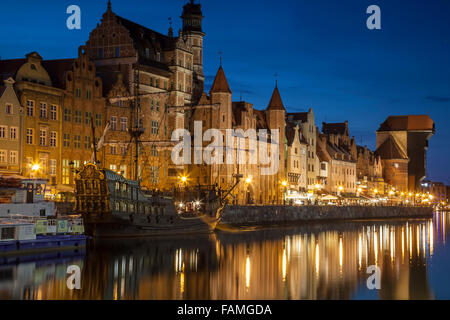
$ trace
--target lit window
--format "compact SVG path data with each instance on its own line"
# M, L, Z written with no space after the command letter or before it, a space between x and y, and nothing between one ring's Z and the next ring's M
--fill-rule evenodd
M65 133L63 139L63 146L67 148L71 147L70 146L70 134Z
M128 118L124 117L120 118L120 130L123 131L127 131L128 123Z
M42 119L46 119L47 117L47 104L45 103L40 103L40 118Z
M34 116L34 101L30 100L27 101L27 106L26 110L27 116L31 116L30 117Z
M151 121L151 134L156 135L160 134L159 133L159 125L158 121Z
M56 175L57 167L57 161L55 159L51 159L50 162L50 174L51 176L55 176Z
M117 117L115 116L111 116L110 121L110 126L111 130L115 131L116 129L117 131Z
M56 105L52 105L50 109L50 119L56 121L57 119L57 107Z
M0 163L5 163L7 162L6 151L7 150L0 150Z
M10 151L10 163L13 164L17 164L18 162L18 151Z
M41 128L40 131L40 138L39 142L40 146L46 146L47 144L47 129L45 128Z
M74 148L79 149L81 148L81 136L79 135L74 135Z
M57 147L57 132L52 131L51 133L50 131L50 146L53 147Z
M28 128L26 132L27 132L27 136L26 141L28 145L32 145L33 144L34 134L34 129L30 128Z

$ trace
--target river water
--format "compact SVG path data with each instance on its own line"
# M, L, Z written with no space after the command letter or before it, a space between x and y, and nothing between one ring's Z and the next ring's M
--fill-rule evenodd
M136 241L111 241L91 243L85 252L67 252L62 255L46 256L37 261L9 261L0 265L0 299L212 299L293 299L450 299L450 249L448 236L450 213L436 213L432 219L418 220L398 220L315 224L284 228L275 228L253 231L214 234L195 238L142 240ZM67 268L73 265L79 266L81 271L81 290L69 290L67 286ZM367 268L373 265L380 269L380 289L369 290Z

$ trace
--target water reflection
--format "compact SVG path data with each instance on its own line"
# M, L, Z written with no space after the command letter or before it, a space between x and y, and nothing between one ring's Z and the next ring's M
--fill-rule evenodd
M96 242L83 259L0 266L0 299L244 299L343 299L366 298L397 299L434 299L436 286L430 284L430 266L436 255L450 257L450 249L446 248L447 213L436 213L433 219L380 222L359 222L319 225L306 225L299 227L230 234L220 233L199 238L167 239L138 241ZM69 291L66 286L66 269L71 263L82 267L82 290ZM370 264L381 267L381 291L369 291L365 285L369 275L365 272ZM439 285L448 287L449 283ZM446 291L448 298L450 291Z

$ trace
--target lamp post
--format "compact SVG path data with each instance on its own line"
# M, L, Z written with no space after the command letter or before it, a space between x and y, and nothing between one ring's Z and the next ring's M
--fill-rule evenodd
M31 171L30 174L30 178L37 178L34 176L40 169L40 165L36 163L37 164L32 165ZM33 173L33 177L32 175Z
M246 201L245 199L246 204L249 204L250 201L249 196L250 196L249 189L248 189L250 184L252 183L253 178L254 177L250 176L245 179L246 187Z

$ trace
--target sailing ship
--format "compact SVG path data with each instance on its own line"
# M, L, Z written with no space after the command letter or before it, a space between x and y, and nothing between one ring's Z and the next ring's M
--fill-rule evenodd
M132 104L132 125L128 130L130 141L135 144L134 165L134 180L127 179L122 175L114 171L103 168L97 160L97 153L102 144L109 126L107 125L102 137L96 146L95 129L91 120L94 152L91 161L82 166L76 173L75 180L76 213L82 215L86 232L90 236L100 238L166 236L206 233L212 232L220 220L225 204L226 197L230 194L231 190L225 195L214 186L206 186L189 189L185 187L180 191L176 189L169 193L153 192L147 192L141 188L139 173L139 150L143 142L140 137L145 133L139 114L140 103L137 103L139 95L138 90L139 83L137 83ZM232 189L239 183L240 178L236 178L236 183ZM135 79L139 79L138 73Z

